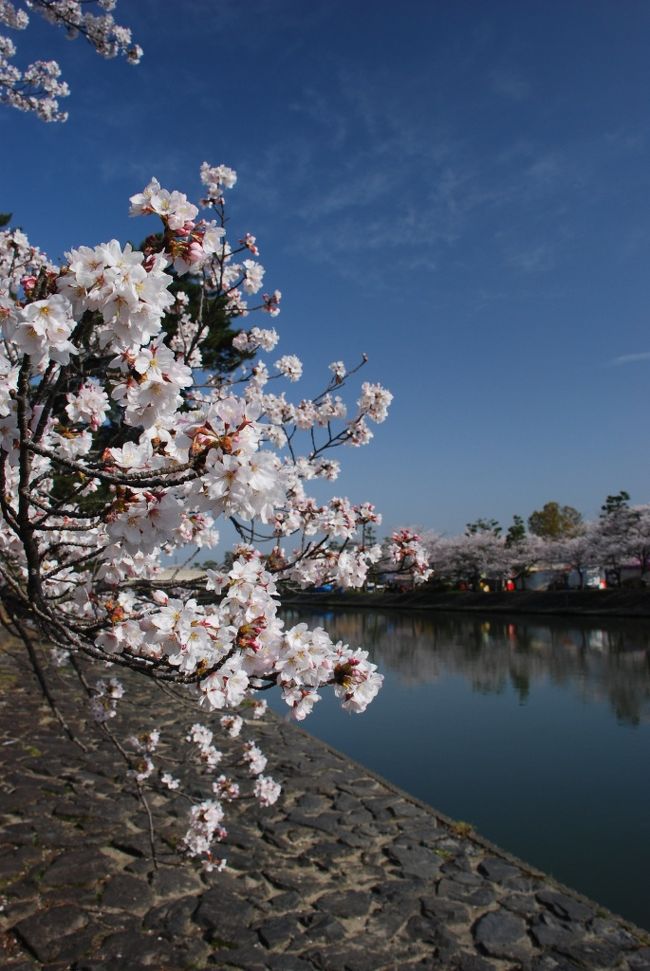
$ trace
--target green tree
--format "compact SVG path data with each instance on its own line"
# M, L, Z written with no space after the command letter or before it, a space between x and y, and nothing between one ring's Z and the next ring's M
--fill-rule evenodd
M526 529L524 521L522 517L516 514L513 517L513 522L509 528L506 535L505 544L506 548L511 548L520 544L526 538Z
M619 514L624 510L629 509L630 494L626 491L622 489L618 494L612 495L608 495L605 502L601 507L601 519L608 516Z
M497 520L493 518L488 520L486 519L480 518L475 521L466 524L466 535L475 535L479 533L490 533L498 537L502 532L502 528Z
M573 536L579 533L583 521L581 513L573 507L566 505L562 506L554 500L546 503L541 510L533 511L528 520L529 531L538 536L549 539L554 539L562 537Z
M376 529L372 523L365 523L362 525L361 538L361 548L364 549L371 547L377 543Z
M598 536L602 560L607 570L608 582L620 586L622 569L631 556L640 555L643 564L646 559L643 538L641 545L639 552L632 538L636 532L638 538L637 528L641 519L639 511L629 507L630 494L622 489L618 494L608 495L603 505L598 523Z

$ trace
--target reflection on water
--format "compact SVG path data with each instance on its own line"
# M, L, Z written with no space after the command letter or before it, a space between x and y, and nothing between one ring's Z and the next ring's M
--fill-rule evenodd
M330 612L309 616L308 624L324 626L334 638L371 650L373 660L386 675L394 674L404 683L421 684L435 681L444 673L456 673L467 679L474 691L499 694L512 685L521 704L526 704L535 687L547 680L558 685L569 685L583 701L607 700L619 721L633 725L650 720L650 623L624 619L611 621L603 628L601 619L592 623L572 618L539 619L490 617L454 613L408 614L346 611ZM287 626L306 619L305 612L285 610L284 615Z
M379 696L361 717L344 714L327 692L304 727L443 812L470 822L487 838L650 930L650 897L647 892L650 853L650 622L644 620L563 618L432 613L402 613L348 610L324 612L285 610L287 625L303 621L326 628L333 638L368 648L386 679Z

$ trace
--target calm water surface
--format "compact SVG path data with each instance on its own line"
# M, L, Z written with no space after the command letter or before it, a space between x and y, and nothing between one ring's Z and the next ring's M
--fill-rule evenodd
M345 611L321 613L288 610L283 614L288 625L302 621L327 628L333 638L367 647L386 678L381 694L362 716L344 714L327 692L305 724L306 729L450 816L470 822L482 835L643 927L650 929L650 621L554 619L521 616L509 618L456 614L409 614Z

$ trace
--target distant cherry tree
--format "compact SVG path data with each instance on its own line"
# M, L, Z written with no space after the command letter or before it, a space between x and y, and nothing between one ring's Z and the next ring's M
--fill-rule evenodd
M429 562L435 576L448 579L454 583L462 582L477 590L483 579L501 577L505 571L507 562L505 540L492 529L479 529L454 537L439 537L429 548Z
M562 536L552 539L546 540L546 559L551 564L559 564L576 573L578 580L578 588L583 590L586 580L587 569L599 566L601 555L598 544L597 524L586 522L578 534L571 536Z
M647 571L650 558L650 507L646 505L630 505L630 495L624 490L617 494L608 496L601 509L601 515L594 525L593 537L594 555L607 570L616 583L620 583L624 567L634 565L639 567L642 577Z

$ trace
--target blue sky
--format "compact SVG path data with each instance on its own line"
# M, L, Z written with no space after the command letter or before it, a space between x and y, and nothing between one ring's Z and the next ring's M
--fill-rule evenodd
M208 0L120 0L116 19L132 28L145 53L140 67L103 61L79 40L71 44L35 16L29 31L14 35L20 63L38 56L58 58L72 88L66 125L48 125L6 108L0 112L0 204L54 259L76 244L142 237L142 226L128 219L128 198L155 175L165 185L199 197L198 167L203 160L236 167L240 181L230 200L233 232L257 234L268 287L283 290L280 352L302 356L307 376L290 390L300 397L320 390L329 361L370 355L364 378L381 381L396 394L390 417L367 449L340 452L346 470L335 489L357 501L370 498L383 511L386 528L408 523L453 533L481 515L508 522L554 498L594 517L607 494L626 488L636 503L650 501L646 411L650 358L649 314L650 188L650 6L644 2L484 0L249 0L241 4Z

